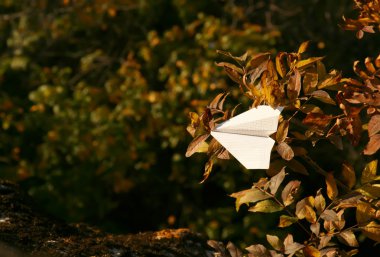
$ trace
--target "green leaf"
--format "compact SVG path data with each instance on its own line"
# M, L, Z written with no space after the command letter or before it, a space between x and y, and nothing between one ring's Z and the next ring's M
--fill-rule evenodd
M283 207L279 205L279 204L272 200L265 200L258 203L254 206L250 208L249 207L249 211L254 212L258 212L271 213L280 211L284 208Z

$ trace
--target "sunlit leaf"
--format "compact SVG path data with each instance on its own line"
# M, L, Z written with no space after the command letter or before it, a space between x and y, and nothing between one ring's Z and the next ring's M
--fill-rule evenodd
M377 158L376 160L372 160L371 162L367 163L364 169L363 170L361 178L361 183L363 184L367 183L371 181L376 177L378 162Z
M197 152L200 147L201 147L203 143L210 135L211 134L203 134L205 135L201 135L193 139L193 140L189 145L186 152L186 157L190 157L192 155L196 152Z
M278 227L287 227L298 221L298 218L296 217L292 217L285 215L281 215L280 218Z
M380 131L380 114L379 114L372 116L368 124L368 133L370 137L374 135Z
M313 209L314 203L314 199L312 196L308 196L310 197L305 198L297 203L296 208L296 214L299 219L303 219L305 218L308 222L313 223L317 222L315 221L317 220L315 211Z
M255 244L257 245L252 245L244 249L246 249L250 254L253 254L249 256L256 257L271 257L271 255L268 250L264 246L260 244Z
M330 199L333 200L337 197L338 193L338 190L335 179L332 173L328 173L326 176L326 178L327 194Z
M330 241L332 238L333 237L329 235L325 235L321 237L320 236L319 246L318 244L318 249L321 249L327 246L327 245Z
M354 234L351 230L347 230L338 234L338 236L337 236L340 241L345 244L352 247L358 247L359 245Z
M282 78L285 77L287 69L285 62L286 56L287 54L283 52L279 52L276 57L276 68L278 73Z
M242 257L243 255L243 254L232 242L228 242L227 246L226 247L229 252L230 256L233 257Z
M316 235L318 236L320 231L320 223L318 222L314 223L313 222L310 226L310 230Z
M304 245L298 243L293 241L293 236L290 234L288 234L286 238L284 240L285 254L293 255L294 254L298 251L305 247L304 246Z
M317 211L318 214L322 213L325 210L326 204L325 198L323 196L321 192L321 190L320 188L317 192L315 199L315 207Z
M287 120L283 120L278 126L278 128L276 134L276 141L279 143L284 142L288 134L289 125L289 121Z
M235 193L231 194L231 197L236 198L236 210L238 211L240 207L242 204L253 203L270 198L270 195L267 194L256 188L250 188L252 189L245 190Z
M304 41L306 42L302 42L297 52L299 54L300 54L304 53L307 49L310 43L310 41Z
M367 155L372 155L376 153L380 148L380 134L376 134L372 136L371 136L369 141L363 153Z
M287 206L293 203L294 199L294 197L298 191L298 190L300 186L301 182L296 180L292 180L294 181L291 181L287 184L282 192L281 197L283 202L285 206Z
M284 160L290 160L294 157L294 153L292 149L289 145L284 142L283 142L276 146L277 151Z
M365 235L369 238L375 241L380 242L380 224L379 224L374 221L370 222L370 223L363 227L361 227L361 229L364 235Z
M313 92L312 91L311 96L320 101L329 104L336 105L335 101L334 101L326 91L322 90L317 90Z
M363 224L371 220L375 215L376 210L375 209L371 207L371 205L365 202L359 202L356 209L356 220L358 224Z
M320 216L321 218L327 221L339 221L339 218L336 212L332 210L328 209L327 209L323 211Z
M250 212L258 212L271 213L280 211L284 208L273 200L265 200L258 203L254 206L250 208L249 209Z
M322 60L324 58L322 57L313 57L303 60L301 60L296 63L296 67L299 69L303 69L317 62Z
M214 162L213 159L209 159L205 165L205 170L203 176L203 180L199 183L204 183L207 179L211 173L213 166Z
M269 187L270 191L273 195L276 194L277 191L279 187L283 181L285 177L286 173L285 172L285 166L279 173L271 178L269 183Z
M268 235L270 234L266 235L266 238L268 242L273 248L274 249L280 251L284 246L282 240L280 240L277 236L273 235Z
M310 245L308 245L303 248L303 253L305 257L320 257L322 256L319 250L314 247Z

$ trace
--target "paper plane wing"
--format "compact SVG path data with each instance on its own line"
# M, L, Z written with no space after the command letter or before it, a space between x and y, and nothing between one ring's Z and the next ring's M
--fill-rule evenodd
M264 137L245 135L226 133L214 131L210 134L237 159L245 168L250 169L269 169L271 150L275 142L274 140L269 137Z
M283 108L273 109L272 107L265 105L261 105L256 108L253 108L245 112L240 114L221 124L216 127L215 131L220 132L249 135L256 136L267 137L273 133L277 130L279 116Z

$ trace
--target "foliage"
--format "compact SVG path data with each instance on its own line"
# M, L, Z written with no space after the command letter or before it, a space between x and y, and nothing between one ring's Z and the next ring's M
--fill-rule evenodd
M231 61L217 64L223 67L226 73L238 86L242 94L251 101L250 109L264 103L273 107L284 106L279 122L278 130L273 137L277 142L272 152L270 168L266 172L270 178L262 177L248 189L231 194L236 201L236 210L247 204L249 212L261 213L280 213L278 228L286 228L296 223L300 228L299 232L289 233L285 236L267 234L267 241L273 250L269 250L266 246L258 244L247 247L248 256L352 256L358 252L359 243L357 239L359 233L375 241L380 242L379 207L379 191L378 160L376 154L380 148L379 132L380 94L380 55L372 59L367 57L364 62L365 68L360 67L360 61L355 61L353 69L358 78L345 78L336 70L326 71L321 57L305 57L308 42L303 42L295 53L279 52L273 59L270 53L248 54L238 57L226 52L220 52L230 57ZM222 108L228 93L223 93L216 96L201 114L190 113L191 123L187 129L194 138L187 149L187 156L200 152L208 153L209 159L205 166L204 179L208 178L214 164L228 158L229 154L216 140L210 137L210 132L219 124L233 116L236 111ZM329 142L329 148L336 147L341 156L338 168L330 164L328 172L321 167L330 161L335 163L335 159L314 159L324 142ZM211 246L219 250L222 256L243 256L234 246L227 247L229 251L225 251L222 247L211 241ZM315 178L312 188L302 188L303 184L309 185L308 175ZM366 11L376 13L377 5L366 4ZM355 151L356 161L346 157L348 151ZM354 164L365 168L355 170Z
M85 221L113 230L132 232L170 226L186 226L215 237L227 237L240 229L229 226L229 217L237 217L222 204L206 202L203 198L196 166L191 166L182 154L187 144L183 127L187 112L198 105L214 91L227 88L228 81L214 65L216 55L215 48L231 49L237 52L249 48L254 52L270 49L277 36L276 31L263 31L260 26L234 14L239 9L214 2L204 3L189 1L132 1L126 0L66 1L18 1L8 0L0 2L0 36L0 55L1 177L18 180L47 211L69 221ZM209 187L211 192L224 190L224 181ZM238 25L232 25L232 14Z

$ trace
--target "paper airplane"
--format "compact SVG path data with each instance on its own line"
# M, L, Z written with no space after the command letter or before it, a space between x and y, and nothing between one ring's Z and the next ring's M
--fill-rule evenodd
M278 121L282 108L273 109L272 107L265 105L261 105L256 108L251 109L234 117L229 120L222 123L216 127L210 134L224 147L247 169L269 169L271 151L275 142L272 138L268 137L272 134L277 131Z

